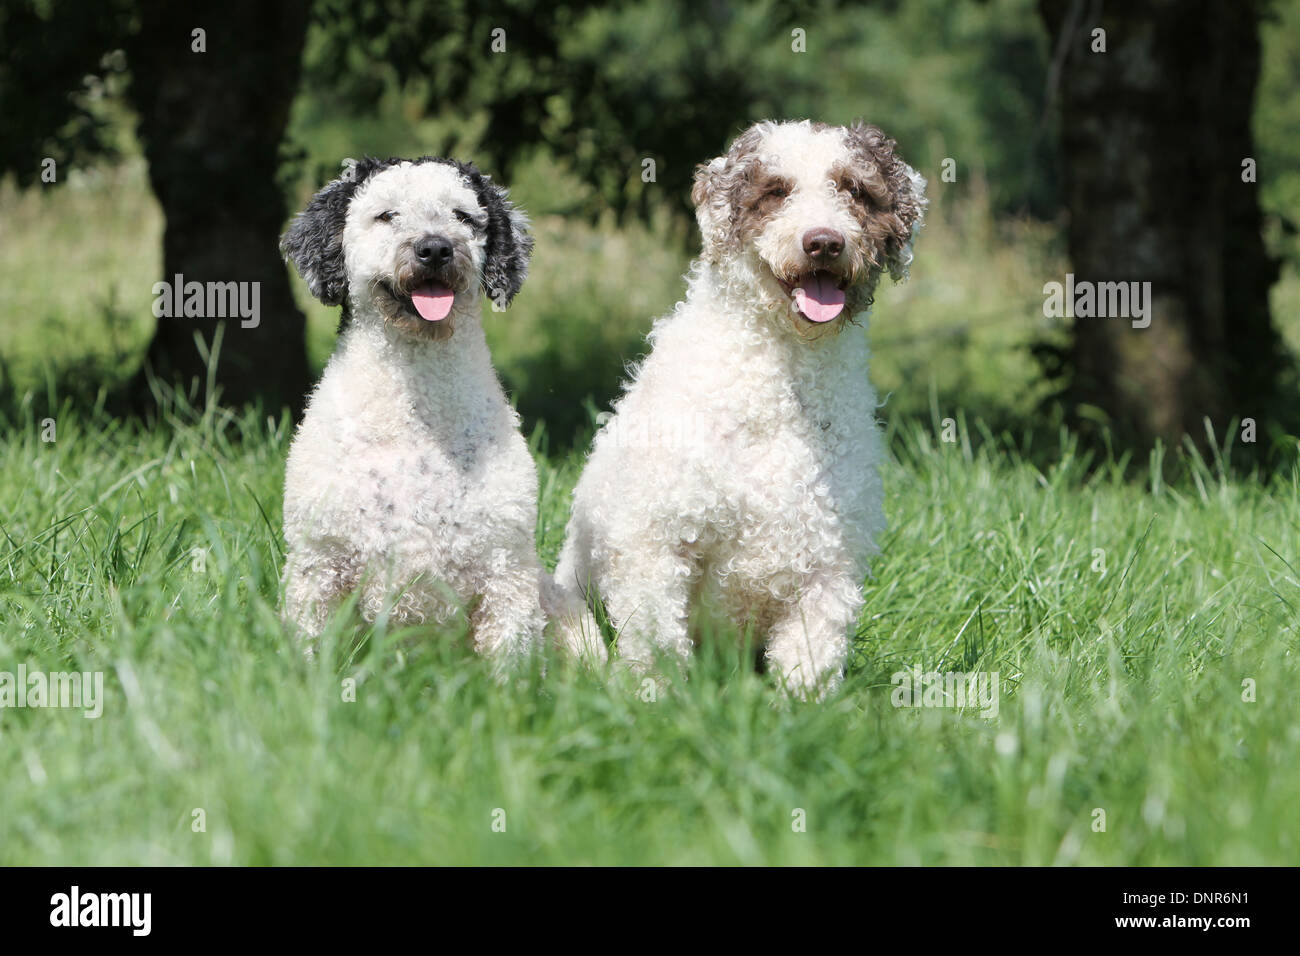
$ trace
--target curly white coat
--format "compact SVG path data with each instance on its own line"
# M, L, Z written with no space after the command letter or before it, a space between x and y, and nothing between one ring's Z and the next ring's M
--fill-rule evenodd
M824 694L839 683L863 598L861 586L885 522L879 466L883 453L875 415L877 397L867 377L868 347L864 331L853 326L813 324L795 311L783 279L795 282L810 269L802 238L813 228L835 228L846 238L837 272L849 278L848 308L863 307L883 269L904 276L923 204L924 181L900 161L887 191L889 149L875 156L853 148L864 131L804 123L763 124L747 133L727 155L700 169L696 195L705 255L691 268L686 299L653 327L650 352L599 434L574 495L573 512L554 580L572 601L600 599L618 633L617 652L639 668L651 667L658 653L687 658L693 645L687 622L694 599L709 594L738 625L752 625L764 644L769 667L799 696ZM871 205L855 210L848 189L855 175L877 189L881 213L892 206L907 234L876 248ZM751 199L765 177L772 178L775 199Z
M484 268L486 210L455 168L437 163L405 164L376 173L350 198L343 238L350 320L314 394L291 447L285 482L284 529L288 550L285 584L286 614L308 640L319 634L328 615L354 591L363 617L372 621L385 611L395 623L440 623L467 609L475 647L503 665L537 648L545 621L538 597L543 573L534 548L538 485L535 466L492 365L481 322L478 280ZM430 233L453 241L462 275L446 325L455 331L434 341L387 320L377 283L391 280L412 239ZM388 210L398 213L391 223L376 218ZM512 225L522 229L522 217L512 212Z

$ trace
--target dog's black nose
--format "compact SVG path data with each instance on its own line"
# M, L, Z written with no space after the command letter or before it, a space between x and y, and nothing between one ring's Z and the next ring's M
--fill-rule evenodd
M413 251L416 257L422 264L436 267L444 265L452 260L453 252L453 246L450 240L442 236L429 234L422 237L415 243Z
M839 231L828 228L820 228L807 231L802 238L802 245L805 252L813 259L819 261L833 260L841 254L844 244L844 236Z

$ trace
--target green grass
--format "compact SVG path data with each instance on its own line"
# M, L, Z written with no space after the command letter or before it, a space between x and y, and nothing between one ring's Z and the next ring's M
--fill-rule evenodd
M64 408L50 444L30 408L0 441L0 669L104 671L107 701L99 720L66 710L0 710L0 863L282 864L295 863L1292 863L1300 849L1300 727L1295 720L1300 473L1262 483L1225 477L1216 465L1190 459L1184 485L1151 487L1104 466L1088 473L1066 439L1051 470L1035 470L1010 440L965 433L951 445L917 422L893 433L885 486L892 527L868 590L852 668L843 688L828 704L786 704L728 641L701 655L685 681L648 703L629 679L551 670L499 688L456 633L368 631L354 655L347 634L310 665L289 650L277 619L280 492L288 428L254 414L181 413L152 431ZM1000 672L1000 715L891 707L890 674L909 668ZM542 461L542 555L554 561L576 463ZM1257 702L1242 702L1242 680L1256 681ZM357 680L356 702L343 702L343 679ZM1106 832L1092 831L1095 807L1106 811ZM206 832L192 831L194 809L205 811ZM796 810L806 813L806 833L791 829ZM492 829L495 810L505 810L506 832ZM1100 547L1107 572L1092 571Z

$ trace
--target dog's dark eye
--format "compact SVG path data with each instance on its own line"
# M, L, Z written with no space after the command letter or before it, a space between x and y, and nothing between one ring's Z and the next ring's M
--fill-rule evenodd
M774 186L768 190L766 195L773 198L782 199L786 198L789 194L789 190L783 186Z
M847 182L842 186L854 200L861 201L867 196L865 192L857 183Z
M397 216L397 212L393 210L388 210L376 216L374 221L387 223L391 222Z

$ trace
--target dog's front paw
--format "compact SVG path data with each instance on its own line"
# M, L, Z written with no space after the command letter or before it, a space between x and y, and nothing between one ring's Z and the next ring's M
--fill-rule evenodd
M608 651L601 629L591 612L584 608L577 611L558 616L554 621L554 633L553 644L560 653L572 659L594 666L603 666L608 660Z

